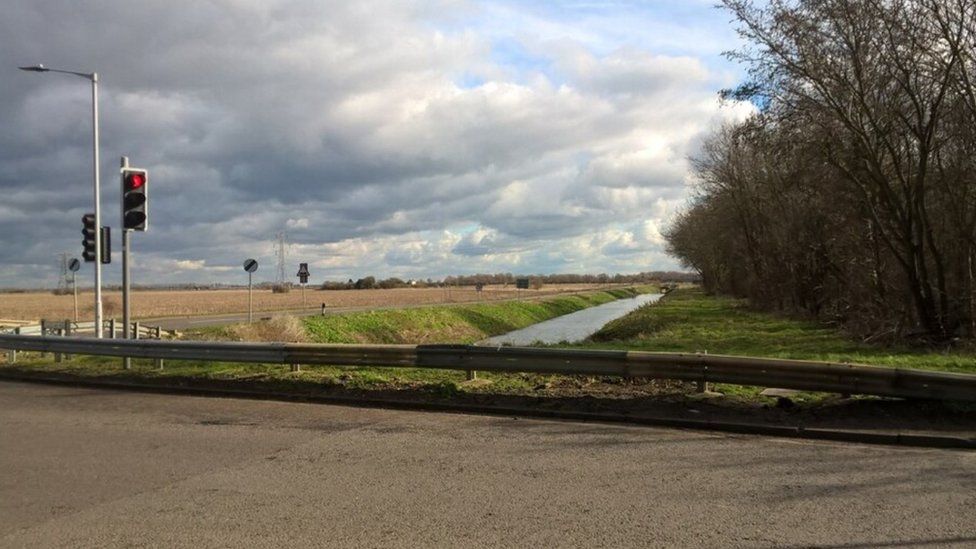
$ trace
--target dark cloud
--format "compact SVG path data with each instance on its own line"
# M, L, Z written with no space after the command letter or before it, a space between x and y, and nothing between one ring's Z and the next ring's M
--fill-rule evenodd
M713 96L717 78L693 58L660 56L631 46L598 56L570 37L557 39L498 37L469 22L480 15L478 3L446 1L433 3L285 1L192 3L176 6L164 1L66 3L55 0L14 1L0 21L0 111L0 287L53 283L58 252L79 252L81 214L91 209L90 90L85 80L67 75L21 73L13 67L40 62L59 68L101 71L102 203L105 224L118 225L118 160L123 154L150 171L150 232L134 235L137 277L154 280L233 280L242 257L269 254L274 233L284 230L303 260L319 261L318 275L340 277L365 270L427 277L471 270L561 269L568 266L609 271L627 251L632 270L649 268L647 251L661 248L637 227L650 218L660 222L684 197L688 153L698 146L701 132L737 110L720 110ZM502 60L493 45L524 42ZM109 281L119 277L114 265L105 271Z

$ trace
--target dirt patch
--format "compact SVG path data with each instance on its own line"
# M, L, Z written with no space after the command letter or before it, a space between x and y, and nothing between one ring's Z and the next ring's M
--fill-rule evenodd
M282 316L274 316L268 320L245 324L234 325L230 330L239 341L260 342L278 342L299 343L308 341L307 335L301 320L293 316Z

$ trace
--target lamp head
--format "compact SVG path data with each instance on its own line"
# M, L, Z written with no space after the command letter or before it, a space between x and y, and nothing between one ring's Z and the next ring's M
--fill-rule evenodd
M29 66L19 67L20 70L28 71L33 72L46 72L51 69L45 68L43 64L39 64L34 66Z

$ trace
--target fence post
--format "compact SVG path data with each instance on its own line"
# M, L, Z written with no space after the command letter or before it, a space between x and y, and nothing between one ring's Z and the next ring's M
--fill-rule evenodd
M300 372L301 370L301 365L299 364L291 364L290 369L291 372Z
M17 357L17 350L12 349L8 351L8 363L12 364L16 363ZM14 327L14 335L20 335L21 331L20 327Z
M475 370L467 370L467 379L468 381L472 381L477 379L477 371Z
M109 321L110 336L111 340L116 338L116 322L115 318L111 318ZM102 327L97 328L102 330Z

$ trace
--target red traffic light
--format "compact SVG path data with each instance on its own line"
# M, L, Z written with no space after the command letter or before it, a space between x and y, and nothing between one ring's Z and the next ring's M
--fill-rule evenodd
M130 172L126 178L126 184L128 189L133 190L141 188L146 182L146 177L144 173L136 172Z
M126 230L145 231L147 227L148 213L148 187L149 179L147 170L139 168L122 167L122 228Z

